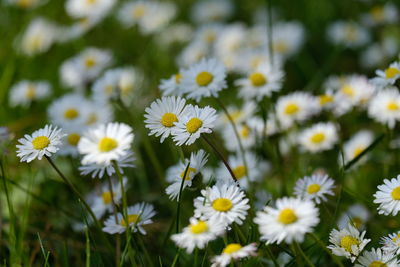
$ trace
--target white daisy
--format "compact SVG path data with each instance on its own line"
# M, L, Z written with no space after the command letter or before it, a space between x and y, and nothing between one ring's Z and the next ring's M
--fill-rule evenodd
M398 175L397 178L388 179L384 179L384 184L378 186L378 191L374 194L375 200L374 198L374 203L379 204L378 211L379 214L390 215L396 216L400 209L400 175Z
M113 120L114 114L113 115L113 110L109 104L105 103L100 103L92 101L88 101L83 115L84 119L84 126L89 127L93 127L98 126L98 125L107 123ZM101 105L101 108L99 108L99 105Z
M223 249L222 254L217 256L213 257L212 262L212 267L223 267L228 265L232 262L239 259L245 258L251 256L255 256L257 255L256 250L257 252L257 245L256 243L252 243L243 247L241 244L235 243L230 243Z
M267 97L271 96L272 92L275 92L281 89L282 85L282 80L284 75L280 68L276 65L272 68L270 63L267 62L262 64L254 71L248 74L248 78L239 79L234 84L240 87L239 96L248 99L254 98L260 101L263 97L267 96Z
M156 213L152 204L141 202L143 203L138 203L133 206L127 208L127 223L126 221L121 213L117 213L117 223L113 214L104 222L105 228L104 226L103 231L112 234L121 233L125 232L126 228L129 227L135 232L139 231L139 232L145 236L146 232L142 226L149 224L153 222L151 218L156 214Z
M371 80L373 81L373 82L382 87L389 85L393 85L400 77L400 62L394 62L389 65L389 67L384 70L377 70L376 73L377 77Z
M74 129L70 128L68 129L70 130L66 131L66 136L64 137L64 141L58 153L59 154L65 156L69 155L70 157L71 155L75 159L79 154L77 147L78 144L81 137L81 132L82 130L78 127L74 127Z
M182 77L181 72L182 70L179 71L179 72L173 75L168 79L162 79L160 84L159 87L162 92L163 95L166 96L172 95L176 96L180 96L183 94L182 89L180 86L181 81Z
M244 123L241 124L236 126L237 131L243 147L244 149L248 149L252 148L255 144L256 143L257 131L256 127L252 127L248 124ZM226 149L233 152L237 152L240 151L240 146L235 132L233 126L230 124L223 129L222 133L224 142Z
M301 122L306 120L319 111L319 105L317 101L314 97L307 93L303 92L296 92L280 97L275 105L275 109L277 116L278 121L283 129L286 129L290 127L296 122Z
M224 65L219 62L216 59L213 58L209 59L204 59L197 63L191 66L186 70L182 70L182 77L180 86L185 93L187 93L187 97L199 101L204 97L209 97L211 96L218 97L218 92L226 88L227 88L226 78L226 74Z
M193 20L198 23L201 24L218 21L222 21L228 18L233 12L234 7L233 3L229 0L204 0L200 1L197 1L193 6L191 13Z
M388 234L390 235L381 238L381 242L380 242L382 246L382 251L383 249L384 253L400 255L400 232L395 232L397 233Z
M243 157L239 154L229 156L228 163L236 177L240 186L245 189L248 188L250 182L260 181L263 178L270 167L267 162L257 158L255 154L251 152L245 152L244 156L246 161L247 169L243 161ZM231 175L225 166L221 164L217 171L216 179L226 182L233 180Z
M93 178L101 178L106 174L111 177L114 173L116 173L115 169L112 163L103 163L99 164L95 163L90 163L92 164L83 165L79 167L79 168L81 175L86 175L91 174L92 179ZM133 163L135 159L134 153L131 151L127 151L126 155L122 156L117 160L117 164L119 169L119 172L123 174L124 172L123 168L132 168L136 166Z
M71 128L76 128L84 125L85 121L85 116L86 108L89 104L85 98L79 94L66 94L53 102L48 109L48 115L52 123L53 123L67 129L73 127Z
M17 141L21 144L16 146L18 148L17 152L17 156L21 158L21 162L30 162L35 159L41 160L43 156L50 157L54 153L55 153L59 150L58 146L62 144L61 140L64 135L61 131L63 130L57 128L47 124L44 128L37 130L30 135L24 135L24 138L21 138Z
M166 193L168 194L171 199L176 199L179 194L181 186L183 191L185 187L190 187L192 183L192 179L199 173L203 170L203 168L207 162L208 158L208 154L206 154L204 150L199 150L199 151L191 153L190 160L187 159L183 162L181 162L174 166L170 167L167 171L166 180L171 183L166 189ZM182 186L182 178L184 181ZM187 175L185 177L185 170ZM188 167L187 172L186 170L187 166ZM190 165L188 166L189 161Z
M362 22L368 26L373 26L385 24L394 23L398 21L399 17L398 11L396 7L393 3L387 2L386 4L382 5L376 5L371 8L368 12L368 13L362 15L361 20Z
M338 140L338 136L336 128L334 124L330 122L325 123L319 123L315 124L309 128L302 131L299 135L299 143L305 150L313 153L331 149L335 144Z
M186 100L179 97L172 96L170 97L163 97L151 103L151 105L145 109L146 114L143 116L146 118L145 123L146 128L150 129L149 135L161 136L160 139L161 144L166 138L170 136L173 129L176 123L178 123L182 115L185 114L185 106Z
M217 37L220 33L223 27L221 24L217 23L209 23L211 24L206 24L202 25L198 28L194 34L193 38L194 40L199 42L203 42L209 45L212 45L215 41Z
M78 144L78 150L80 154L83 154L82 163L84 165L91 164L93 163L102 165L103 164L110 165L113 160L117 161L122 157L126 155L130 149L134 137L131 126L121 123L109 123L100 125L85 132Z
M395 255L391 253L386 253L379 248L377 249L372 248L371 251L365 251L357 260L357 264L354 265L354 267L380 267L378 266L385 267L394 267L399 266L400 262L397 260L396 255Z
M366 245L370 242L370 239L364 239L365 233L367 232L363 231L360 235L360 233L355 227L348 223L347 227L340 230L333 229L330 234L329 240L332 245L329 245L328 248L331 249L333 254L337 256L343 256L351 260L351 262L354 262L358 256L362 251Z
M304 42L305 37L305 33L304 26L298 22L292 21L288 22L284 22L274 23L273 28L273 39L272 44L274 53L280 57L286 59L291 56L298 52Z
M201 108L197 106L188 105L178 122L175 122L175 126L171 132L173 139L179 146L183 144L190 145L194 143L198 139L202 133L211 133L214 126L214 121L217 119L216 110L208 106Z
M225 232L225 225L221 223L214 221L206 221L200 220L196 218L190 218L190 224L183 229L181 233L175 234L170 237L175 243L178 247L186 249L187 254L191 254L195 248L203 249L210 241L214 240Z
M356 48L366 44L370 39L370 35L368 31L363 27L355 22L341 21L337 21L328 26L327 32L328 37L334 44L346 46L352 48Z
M383 89L377 93L375 97L370 101L368 109L368 115L377 121L383 124L387 124L390 128L394 128L395 124L400 118L400 94L397 88L393 87L389 87L391 88Z
M50 93L50 89L51 87L49 83L45 81L38 81L36 82L32 81L24 80L19 82L11 87L10 92L9 100L11 106L15 106L20 105L25 107L29 105L34 101L40 100L46 98Z
M148 14L151 3L150 1L130 1L122 4L120 8L119 7L118 15L117 15L120 22L126 27L131 27L140 23L143 17L147 16Z
M255 112L257 108L257 106L255 102L251 101L246 101L240 108L235 106L227 106L227 111L230 117L234 123L238 125L247 121L252 117ZM232 125L229 118L226 114L225 112L220 112L219 114L217 127L221 129L225 129L228 125Z
M357 229L361 230L364 228L370 217L370 212L367 208L362 205L358 204L354 204L349 207L340 217L338 221L338 224L339 228L343 228L347 226L349 223L356 227Z
M366 130L362 130L357 133L349 140L345 143L343 147L344 157L345 162L348 162L352 160L362 153L373 141L373 133L370 131ZM364 160L368 157L363 157L362 161L363 160Z
M112 8L116 1L114 0L84 0L86 1L78 0L69 0L65 2L65 7L66 11L71 17L76 18L83 18L90 17L101 18L105 16Z
M276 208L266 206L263 211L257 212L257 216L255 217L254 222L259 225L259 231L261 234L261 239L266 241L267 244L274 243L280 243L283 241L290 244L294 241L301 243L304 239L305 234L313 231L313 227L319 223L319 212L314 203L308 200L303 200L296 198L289 198L286 197L276 200Z
M334 181L327 175L315 174L311 176L306 176L301 179L297 180L294 190L294 194L298 197L309 200L313 200L316 204L320 204L323 201L327 201L326 195L334 195L333 191L334 185Z
M210 53L208 45L202 42L195 41L193 42L192 42L183 49L177 58L177 64L181 67L188 67L192 65L197 63L204 58Z
M146 15L141 17L140 24L139 24L141 32L144 34L154 34L162 32L163 29L168 26L170 22L175 16L177 12L177 7L175 3L169 2L164 2L160 1L156 2L145 1L151 3L149 6L148 11Z
M215 185L202 190L201 195L194 200L195 216L204 220L215 220L224 224L228 225L234 222L238 224L242 224L247 215L247 211L250 207L248 204L249 200L245 196L244 192L240 190L236 184L232 183L224 183Z

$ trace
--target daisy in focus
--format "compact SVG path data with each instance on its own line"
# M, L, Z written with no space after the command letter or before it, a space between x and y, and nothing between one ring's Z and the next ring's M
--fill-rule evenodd
M303 200L296 198L291 198L283 197L285 198L278 199L275 204L276 208L266 206L263 211L259 211L253 221L259 226L259 231L261 234L261 239L265 241L268 244L275 243L279 244L283 241L286 243L290 244L294 241L299 243L303 242L305 234L312 232L314 227L319 223L319 212L314 203L308 200Z
M311 176L307 176L297 181L294 189L294 193L297 197L302 198L308 200L313 200L316 204L320 204L323 201L327 200L326 195L334 195L333 191L334 185L334 181L327 175L315 174Z
M152 204L142 202L134 205L130 207L128 207L127 212L127 216L126 221L121 213L117 213L117 223L113 214L104 222L104 226L103 231L112 234L116 234L116 233L120 234L126 231L126 228L129 227L134 231L132 232L137 232L137 231L143 235L146 235L146 232L143 226L153 223L152 218L156 213Z
M212 97L210 96L218 97L218 92L226 88L227 87L226 78L226 73L224 65L213 58L209 59L204 59L197 63L191 66L187 69L182 71L182 78L180 82L180 85L182 89L187 95L188 98L194 99L198 102L204 97Z
M228 265L232 262L236 260L252 256L256 256L257 255L256 250L257 252L257 245L256 243L252 243L243 247L241 244L235 243L231 243L227 245L226 245L221 254L217 256L215 256L212 260L212 267L223 267Z
M190 160L187 159L183 162L181 162L174 166L170 167L167 171L166 180L171 183L166 189L166 192L172 200L178 198L181 186L183 191L187 187L191 186L193 178L202 171L204 167L207 162L208 156L203 149L198 151L191 153Z
M215 185L202 190L200 196L194 199L195 217L205 220L216 221L228 225L234 222L240 225L242 224L247 215L247 211L250 207L248 203L249 201L246 197L243 191L241 191L235 183L224 183Z
M362 255L358 257L357 262L354 266L355 267L380 267L378 266L385 267L394 267L399 266L400 262L399 262L396 257L397 256L392 253L386 253L379 248L377 249L372 248L371 251L365 251Z
M55 153L59 150L59 146L62 144L61 140L64 136L61 129L54 127L51 125L46 125L45 127L34 132L30 135L25 135L24 138L20 138L18 141L20 144L16 146L18 148L17 152L17 156L22 160L19 161L23 162L25 161L28 163L36 159L41 160L44 156L49 157Z
M305 150L313 153L331 149L335 144L338 140L337 130L334 124L330 122L326 123L318 123L314 125L300 133L299 138L299 142Z
M378 191L374 195L375 198L373 202L379 204L378 211L379 214L390 215L396 216L400 209L400 175L398 175L397 178L388 179L384 179L383 184L378 186Z
M381 238L381 242L380 242L382 246L382 251L383 249L384 253L390 254L394 254L399 255L400 253L400 232L395 232L397 233L388 234L390 235Z
M371 80L374 82L378 85L382 87L388 86L389 85L393 85L400 77L400 63L398 62L394 62L389 65L389 67L384 70L377 70L376 73L377 77Z
M337 256L343 256L351 260L351 262L354 262L364 248L371 240L364 238L366 232L364 230L361 234L353 225L349 224L346 227L339 230L333 229L330 234L329 239L329 243L333 243L327 247L331 249L332 253Z
M83 154L82 163L84 165L95 163L96 164L105 164L110 165L113 160L117 161L122 157L127 155L133 141L134 135L131 127L123 123L110 123L97 126L99 127L92 128L85 132L78 143L78 150L80 154Z
M203 249L210 241L214 240L225 232L225 224L214 221L213 222L200 220L196 218L190 218L190 224L183 229L181 233L175 234L170 237L175 243L179 247L185 249L188 254L191 254L195 248Z
M161 144L166 138L170 136L173 129L178 122L182 115L185 114L185 99L178 97L170 96L172 97L164 97L155 101L151 103L150 107L145 109L146 114L144 115L146 119L145 122L145 127L151 130L150 131L149 135L154 135L157 137L161 136L160 139Z
M201 108L197 106L188 105L179 121L175 122L175 126L171 132L174 140L178 146L184 145L190 145L194 143L200 137L202 133L211 133L214 126L214 122L217 120L216 110L208 106Z

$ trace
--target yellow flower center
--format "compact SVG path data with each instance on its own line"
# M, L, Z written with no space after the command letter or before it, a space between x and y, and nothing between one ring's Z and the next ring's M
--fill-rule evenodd
M362 226L363 222L361 218L357 217L355 217L351 218L351 220L352 222L356 228L360 228Z
M380 261L374 261L367 267L387 267L387 266L384 262Z
M138 6L132 10L132 16L135 18L140 18L144 16L146 10L145 6Z
M25 93L26 98L31 99L33 99L36 95L36 90L34 86L33 85L29 85Z
M85 123L87 125L91 125L97 122L98 121L98 117L97 117L96 113L92 113L90 114L89 114L87 119Z
M84 63L87 68L91 68L96 64L96 60L92 57L89 57L85 58L85 59Z
M197 75L196 80L197 84L201 86L206 86L210 84L213 80L213 75L210 73L206 71L202 71L204 72L201 72Z
M35 138L34 138L32 142L33 148L37 150L40 150L46 148L50 143L50 141L48 137L44 136L39 136Z
M299 106L295 103L291 103L287 104L284 110L285 114L290 115L292 115L298 112L299 110Z
M346 26L345 33L345 39L349 41L353 41L357 39L358 34L357 30L354 26L350 25L347 28Z
M230 199L224 198L218 198L213 201L212 206L215 210L222 212L224 212L229 211L232 207L232 203Z
M76 109L72 108L71 109L67 109L64 113L64 118L70 120L72 120L79 116L79 112Z
M325 139L325 134L323 133L314 133L316 134L312 135L310 139L312 143L318 144L324 141Z
M98 148L100 152L108 152L114 149L118 146L118 142L115 139L107 137L105 137L101 139L98 145Z
M109 95L113 92L113 85L109 84L110 85L106 85L104 89L104 92Z
M396 111L399 110L399 106L396 102L392 101L391 100L388 104L387 102L387 106L386 106L388 110L392 111Z
M193 133L197 132L200 127L202 127L203 123L203 121L196 117L191 119L187 122L186 127L187 131L192 134Z
M308 186L307 191L310 194L314 194L320 191L321 187L319 184L312 184Z
M273 45L273 50L279 53L283 53L287 51L288 50L288 46L287 45L284 41L280 40L281 41L276 41Z
M86 3L90 5L95 4L97 0L86 0Z
M168 112L164 114L161 119L161 124L166 127L170 127L174 126L174 123L179 121L176 115L172 113Z
M267 79L266 78L262 73L256 72L254 73L253 73L249 76L250 82L251 80L252 85L256 87L265 85L267 83Z
M321 106L323 106L329 103L333 102L333 96L329 95L322 95L320 96L319 97L319 102Z
M180 82L182 78L182 74L181 73L177 73L175 76L175 82L178 84L180 84Z
M341 92L346 95L350 97L354 95L354 90L351 86L347 85L345 85L341 88Z
M30 7L32 4L32 0L19 0L15 3L19 6L25 8Z
M340 241L340 246L347 251L347 252L352 253L352 246L356 245L357 246L360 244L359 240L352 236L348 235L342 237Z
M289 208L284 208L286 209L282 209L278 217L278 221L283 224L291 224L297 221L298 219L298 218L295 213L293 209Z
M68 135L67 140L69 144L73 146L77 146L78 143L80 139L80 135L75 133L72 133Z
M233 243L228 245L224 248L223 253L227 254L231 254L240 250L242 247L241 245L236 243Z
M378 22L382 21L385 17L384 8L380 6L374 6L370 11L370 13L374 21Z
M198 223L196 224L192 224L189 226L191 233L196 234L200 234L206 232L208 230L208 226L206 222L202 221L198 221Z
M244 127L243 125L240 131L240 134L241 136L246 138L247 136L248 138L251 132L250 128L248 126L244 125Z
M233 171L234 174L237 179L238 180L242 178L246 175L247 171L245 166L241 165L240 165L233 169Z
M395 188L394 188L391 193L392 198L395 200L400 200L400 186L399 186Z
M354 158L361 154L365 149L365 147L363 146L359 146L355 148L353 154L353 158Z
M385 70L385 77L388 79L394 78L396 76L400 74L400 70L396 68L392 67L390 67Z
M110 204L112 202L112 198L113 194L112 196L111 192L103 192L102 195L102 199L105 205L106 204Z
M136 223L140 221L139 214L129 214L127 220L128 218L128 223L126 223L125 219L122 219L121 224L123 226L128 227L126 226L133 224L131 223Z
M400 234L398 234L392 238L392 241L396 243L400 238Z
M186 175L184 178L185 173L185 169L180 175L181 179L190 180L191 178L190 179L190 174L191 172L195 173L198 171L195 168L189 167L187 171Z

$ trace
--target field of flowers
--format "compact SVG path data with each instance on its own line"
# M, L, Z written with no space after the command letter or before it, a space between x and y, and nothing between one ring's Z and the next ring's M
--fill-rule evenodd
M251 0L64 0L0 0L0 191L0 265L5 266L339 266L390 267L400 266L400 137L397 133L400 119L400 2L365 0Z

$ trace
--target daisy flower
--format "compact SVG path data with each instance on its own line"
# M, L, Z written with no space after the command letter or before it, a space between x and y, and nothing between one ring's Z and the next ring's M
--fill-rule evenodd
M20 105L25 107L29 105L34 101L40 100L46 98L50 93L50 89L51 87L49 83L44 81L36 81L38 82L24 80L19 82L11 87L10 92L10 97L9 101L11 106L15 106Z
M81 138L78 144L78 150L80 154L83 154L82 163L84 165L95 163L96 164L103 164L110 165L113 160L117 161L123 156L127 155L134 137L131 127L123 123L109 123L100 125L94 128L89 129Z
M318 123L314 125L309 128L302 131L299 135L299 142L306 151L314 152L313 153L331 149L337 141L338 137L336 128L334 124L330 122L326 123Z
M371 80L373 81L373 82L382 87L389 85L393 85L400 77L400 63L398 62L394 62L389 65L389 67L384 70L377 70L376 73L377 77Z
M328 37L334 44L346 46L352 48L356 48L365 45L370 40L370 36L368 31L363 27L355 22L341 21L337 21L328 26L327 32Z
M285 197L275 201L276 208L266 206L263 211L259 211L253 221L259 226L259 231L261 234L261 238L267 242L267 244L274 243L280 243L283 241L289 244L295 241L301 243L304 239L305 234L312 232L313 228L319 223L319 212L314 203L309 200L303 200L296 198L290 198Z
M85 98L79 94L68 94L59 98L52 103L48 109L48 115L52 123L53 123L67 129L73 127L71 128L75 128L83 126L85 122L85 116L86 108L89 104Z
M379 214L390 215L396 216L400 209L400 175L398 175L397 178L388 179L384 179L384 184L378 186L378 191L374 194L375 200L374 198L374 203L379 204L378 211Z
M175 243L178 247L186 249L187 254L191 254L195 248L203 249L210 241L214 240L225 232L225 225L219 222L213 221L204 221L193 217L194 218L190 218L190 224L183 229L181 233L175 234L170 237Z
M249 120L255 112L257 107L256 103L252 101L247 101L239 108L235 106L229 106L226 108L229 115L233 122L238 125L243 123ZM226 128L226 126L231 125L230 119L229 118L226 114L225 112L220 112L218 119L218 127L222 129Z
M116 171L112 163L107 163L102 163L100 164L96 163L92 163L85 165L79 166L80 174L85 176L86 175L91 174L92 179L93 178L102 178L106 173L108 176L112 176ZM132 151L128 151L125 155L120 157L117 161L117 165L121 174L125 173L124 172L123 168L132 168L136 166L133 163L135 159L134 154Z
M374 98L370 102L368 108L368 114L370 117L383 124L387 124L392 129L400 118L400 94L397 88L392 87L390 88L384 89L378 92Z
M77 147L78 144L81 137L81 129L78 129L78 127L75 127L75 129L69 129L66 133L65 138L64 136L64 141L62 144L61 148L58 153L61 155L66 156L68 155L73 157L76 158L79 154Z
M371 251L365 251L357 260L357 264L354 265L354 267L380 267L378 266L385 267L394 267L399 266L400 262L399 262L396 257L397 256L392 253L386 253L379 248L377 249L372 248Z
M193 6L191 13L193 20L199 24L209 23L210 22L221 21L225 20L231 16L233 12L234 6L231 0L203 0L201 1L197 1Z
M211 96L218 97L218 92L223 89L227 88L226 78L226 74L224 65L219 62L216 59L213 58L209 59L204 59L197 63L191 66L187 69L182 71L181 87L186 94L188 98L194 99L198 102L204 97L209 97Z
M236 126L240 140L244 149L249 149L255 145L256 141L256 137L257 132L255 128L246 123L242 123L242 124ZM223 129L222 134L226 149L233 152L237 152L240 151L240 146L235 132L233 126L230 124ZM250 120L247 121L250 122Z
M245 189L249 186L248 182L252 182L261 180L270 167L268 163L262 160L258 159L254 153L249 152L245 152L244 156L247 164L247 169L243 161L243 157L239 154L229 156L228 163L236 177L240 186ZM230 182L232 178L229 172L225 166L221 164L217 171L216 179L226 182Z
M286 129L290 127L296 122L300 122L304 121L309 118L313 115L319 110L319 106L317 101L314 97L307 93L303 92L295 92L288 95L280 97L277 101L275 108L276 113L278 121L283 129Z
M16 146L18 148L17 152L17 156L21 158L21 162L30 162L35 159L41 160L43 156L50 157L54 153L55 153L59 150L58 146L62 144L61 140L64 136L60 129L51 125L46 125L45 127L34 132L30 135L25 135L24 138L20 138L18 141L20 144Z
M67 13L72 17L76 18L97 17L104 17L112 8L116 1L114 0L89 0L85 1L79 0L68 0L65 4L65 8Z
M334 181L327 175L315 174L311 176L305 176L304 178L297 180L294 190L294 193L297 197L309 200L313 200L317 204L319 204L323 201L327 201L326 195L334 195L333 191L334 185Z
M362 251L366 245L370 242L370 239L364 239L365 233L367 232L363 231L360 235L360 233L355 227L348 223L347 227L340 230L333 229L330 234L329 239L329 243L333 243L327 247L331 249L333 254L337 256L343 256L351 260L351 262L354 262L358 256Z
M119 9L118 14L118 18L121 23L126 27L131 27L135 25L139 24L144 16L148 15L150 5L151 5L150 1L128 1L130 2L123 3Z
M370 211L366 208L363 206L359 204L354 204L349 207L341 216L338 221L338 224L339 228L343 228L347 226L349 223L356 227L357 229L362 230L370 217Z
M181 117L185 112L185 106L186 100L179 97L172 96L170 97L163 97L151 103L151 105L145 109L146 114L143 116L146 118L145 123L146 128L150 129L149 135L161 136L160 139L161 144L166 138L170 136L173 129L178 122Z
M400 255L400 230L399 232L393 233L381 238L381 242L380 242L382 246L382 251L383 249L384 253Z
M349 140L345 143L343 149L345 162L348 162L352 160L362 153L373 141L373 133L370 131L366 130L362 130L357 133ZM366 157L362 159L366 159Z
M235 81L235 85L239 86L240 88L239 96L248 99L254 98L259 101L265 96L269 97L272 93L281 89L282 85L282 80L284 75L280 68L276 67L271 67L271 63L263 63L254 71L248 74L248 77Z
M171 133L176 144L180 146L184 144L189 145L193 144L200 136L203 133L211 133L214 126L214 121L217 119L216 110L208 106L201 108L197 106L188 105L178 122L175 122L175 126L172 130Z
M179 66L183 67L187 67L197 63L209 54L210 52L208 45L202 42L197 41L193 41L182 50L177 59L177 62ZM179 89L182 90L182 88Z
M215 185L202 190L201 195L194 200L195 213L195 217L201 218L203 220L215 220L224 224L224 225L228 225L234 222L241 225L247 214L247 210L251 207L248 204L249 200L245 196L244 192L240 190L236 184L232 183L224 183Z
M274 53L283 59L286 59L291 56L298 52L304 42L305 37L305 33L304 26L297 22L292 21L290 22L282 22L274 23L273 28L273 37L272 44Z
M179 195L180 189L182 185L182 190L187 187L190 187L192 183L192 179L199 173L200 173L207 162L208 156L203 149L198 151L191 153L190 160L187 159L183 162L178 163L176 166L173 166L167 170L167 174L166 177L167 181L173 183L166 188L166 192L171 199L176 199ZM185 172L188 165L188 168L185 177ZM184 179L183 186L182 183L182 179Z
M167 96L172 95L177 96L181 96L183 93L181 88L180 85L182 77L181 71L173 75L168 79L162 79L160 84L159 87L162 93L162 95Z
M156 214L156 213L152 204L141 202L143 203L138 203L133 206L127 208L127 221L124 219L122 214L120 213L117 214L117 223L114 215L111 215L104 223L103 231L112 234L121 233L125 232L126 228L129 227L135 232L139 231L139 232L145 236L146 232L143 227L144 226L153 222L151 218Z
M212 260L212 267L223 267L228 265L232 262L239 259L245 258L251 256L255 256L257 255L256 250L257 252L257 245L256 243L252 243L243 247L241 244L235 243L230 243L224 248L221 255L215 256Z
M385 24L394 23L398 21L399 16L398 11L395 5L389 2L385 3L387 4L381 5L376 5L371 8L368 12L361 17L362 22L368 26L375 26Z

